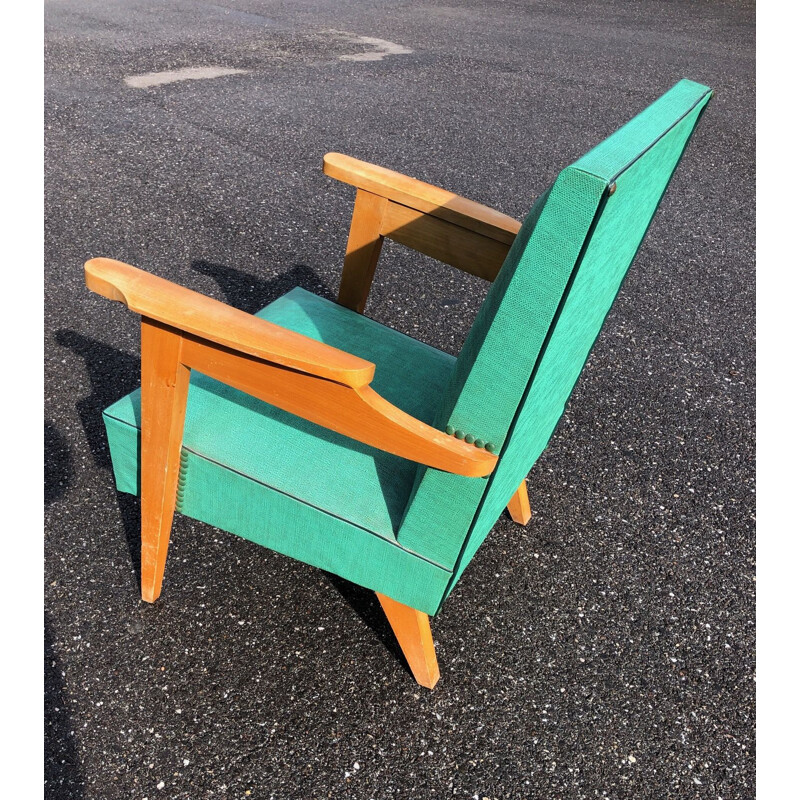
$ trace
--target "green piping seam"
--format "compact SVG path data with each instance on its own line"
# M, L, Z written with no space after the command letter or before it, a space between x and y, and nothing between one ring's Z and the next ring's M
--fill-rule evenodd
M685 119L709 94L713 96L713 89L708 89L695 102L695 103L676 120L644 149L609 179L609 183L613 183L628 169L651 149L673 129ZM604 180L603 176L597 174L577 167L573 167L578 171L585 173ZM705 109L702 109L698 118L699 123L700 116ZM689 137L694 133L694 128Z

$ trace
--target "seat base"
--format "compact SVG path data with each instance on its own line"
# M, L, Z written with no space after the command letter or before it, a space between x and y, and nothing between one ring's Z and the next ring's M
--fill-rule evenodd
M341 436L269 405L199 373L191 374L182 440L176 511L333 573L427 613L435 613L451 574L449 567L398 544L396 536L412 487L417 465ZM260 317L372 360L376 364L375 389L390 401L428 422L453 363L452 357L306 291L297 288L258 313ZM141 401L139 389L105 410L104 416L118 490L138 494L140 490Z

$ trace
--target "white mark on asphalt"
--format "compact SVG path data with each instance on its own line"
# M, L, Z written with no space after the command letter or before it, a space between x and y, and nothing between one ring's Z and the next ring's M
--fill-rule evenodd
M208 66L206 67L186 67L181 69L147 73L139 75L127 76L124 80L129 87L142 89L185 80L197 80L210 79L229 75L244 74L249 70Z
M358 44L368 45L374 48L373 50L355 54L342 55L338 57L342 60L363 62L368 61L377 61L382 60L385 56L390 55L411 54L413 50L402 45L378 38L362 36L356 36L348 40L353 43Z

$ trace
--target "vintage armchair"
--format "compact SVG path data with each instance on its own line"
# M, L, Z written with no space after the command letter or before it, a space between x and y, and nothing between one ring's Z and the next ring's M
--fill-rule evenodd
M428 615L435 615L505 507L521 525L531 517L525 478L550 438L625 275L712 90L684 79L612 136L563 171L536 203L524 223L428 184L333 152L324 157L324 173L358 188L337 304L297 287L253 316L115 260L96 258L85 263L86 286L142 315L142 387L103 412L118 490L142 496L142 597L152 603L160 594L174 510L375 590L418 683L432 689L439 676ZM362 316L385 236L493 283L457 359Z

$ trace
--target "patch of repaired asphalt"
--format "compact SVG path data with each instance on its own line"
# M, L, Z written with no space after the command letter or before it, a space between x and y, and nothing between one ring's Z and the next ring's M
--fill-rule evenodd
M141 89L154 87L187 80L204 80L233 75L247 74L248 70L210 66L199 66L197 67L186 67L175 70L169 70L126 76L123 80L128 87Z

